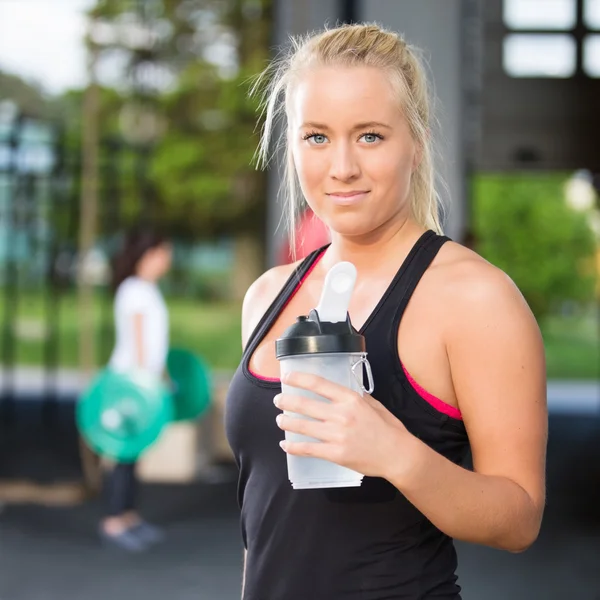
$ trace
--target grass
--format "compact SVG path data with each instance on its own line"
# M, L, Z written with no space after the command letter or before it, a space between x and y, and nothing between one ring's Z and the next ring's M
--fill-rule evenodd
M167 298L170 316L170 329L171 345L185 347L201 355L215 369L235 369L241 357L241 331L240 322L241 306L237 303L209 303L183 298ZM44 365L44 353L48 344L47 311L43 297L38 294L20 295L17 313L12 321L12 331L14 335L14 363L24 365ZM74 293L62 295L58 308L53 314L58 333L54 338L59 342L51 349L57 356L59 366L72 368L79 366L78 351L80 327L78 304ZM98 365L104 364L109 357L114 337L110 299L97 295L94 300L92 312L93 323L96 334L96 356ZM2 296L0 300L0 310L4 309ZM4 354L0 354L0 361L5 362ZM1 319L5 316L0 311Z
M171 312L171 342L173 346L181 346L195 351L205 358L213 367L232 370L236 369L241 357L241 306L237 303L224 304L220 303L209 304L190 301L177 300Z
M541 327L544 339L546 354L548 377L552 379L600 379L600 332L599 313L590 313L584 316L564 317L555 316L546 320Z
M241 357L240 326L241 307L239 303L209 303L187 298L166 298L170 313L171 345L187 348L201 355L212 368L233 371L237 366ZM547 361L548 377L552 379L598 379L600 375L600 329L597 313L591 312L587 315L570 317L554 316L546 319L542 325ZM12 321L12 330L14 334L15 364L28 365L44 365L44 352L46 345L46 308L43 295L30 293L20 296L17 313ZM58 311L54 313L58 330L58 345L50 349L57 355L59 367L78 367L78 352L79 320L77 298L73 292L62 296ZM112 310L109 298L99 295L94 299L93 312L93 322L97 337L97 364L102 365L107 359L112 348L113 336ZM4 322L4 295L0 293L0 322ZM0 347L0 361L5 362L5 358Z

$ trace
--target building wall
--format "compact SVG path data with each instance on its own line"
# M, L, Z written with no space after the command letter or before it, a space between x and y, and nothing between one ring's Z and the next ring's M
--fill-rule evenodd
M502 62L502 43L507 30L503 23L502 0L485 0L483 7L485 45L482 99L482 151L476 166L482 170L518 170L522 169L569 170L584 168L600 173L600 154L597 149L600 136L600 79L593 79L579 74L568 79L512 78L505 73Z
M337 0L275 0L275 17L273 42L275 47L281 47L285 45L290 35L300 35L323 28L324 24L335 25L340 17L340 11L341 3ZM267 245L267 263L270 267L275 264L279 249L286 237L285 230L285 225L282 221L283 207L278 196L281 182L281 164L274 161L269 171L268 190L269 197L268 202L267 227L268 236ZM281 132L275 132L276 138Z
M434 111L439 123L433 130L433 136L438 145L438 169L447 186L447 190L440 188L449 208L445 226L446 233L455 239L461 240L466 217L465 152L463 136L463 51L461 31L462 17L460 0L418 0L363 0L359 5L359 20L374 21L390 29L400 32L408 42L420 48L429 67L430 80L433 84L435 100Z

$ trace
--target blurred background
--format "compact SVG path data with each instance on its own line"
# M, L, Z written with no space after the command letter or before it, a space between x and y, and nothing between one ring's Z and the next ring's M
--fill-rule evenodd
M222 429L223 402L228 382L240 359L240 308L245 289L263 270L288 258L277 193L280 170L256 171L250 163L257 144L256 105L247 98L250 81L288 36L343 22L375 21L399 32L423 50L435 88L439 163L450 200L446 232L506 271L523 291L543 332L547 356L550 421L547 513L538 542L521 556L459 543L459 575L466 599L600 599L600 572L596 562L600 541L600 0L52 0L0 0L0 600L128 597L231 600L239 598L242 550L235 491L237 474ZM174 239L174 267L162 286L170 310L172 344L194 351L209 365L213 384L210 410L198 420L173 424L141 460L142 506L151 519L165 527L168 541L148 554L122 558L102 551L95 536L101 503L92 483L98 466L81 445L74 422L74 405L92 374L107 362L114 340L108 265L125 227L158 222ZM305 252L322 240L304 222Z

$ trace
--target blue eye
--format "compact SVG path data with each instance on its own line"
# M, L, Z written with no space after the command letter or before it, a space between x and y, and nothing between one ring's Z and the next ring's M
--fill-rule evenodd
M376 133L365 133L362 137L368 144L372 144L378 141L379 140L383 139L382 136Z
M327 140L326 136L322 134L310 134L304 137L305 140L312 140L313 143L317 145L323 145Z

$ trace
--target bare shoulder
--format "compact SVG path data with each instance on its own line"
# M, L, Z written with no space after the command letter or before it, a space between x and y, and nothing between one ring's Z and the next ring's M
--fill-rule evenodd
M524 299L518 288L508 275L471 250L454 242L447 242L442 248L431 269L432 282L444 296L446 300L450 300L457 304L452 308L472 308L472 304L479 304L483 302L514 302L523 303Z
M252 332L287 280L301 261L295 263L274 267L265 272L257 279L253 283L248 289L245 295L242 308L242 346L245 346Z
M505 273L468 248L452 242L447 242L442 248L431 269L431 281L445 305L446 321L453 330L482 326L493 320L496 326L503 324L527 328L534 333L538 331L535 319L524 297L512 279Z

